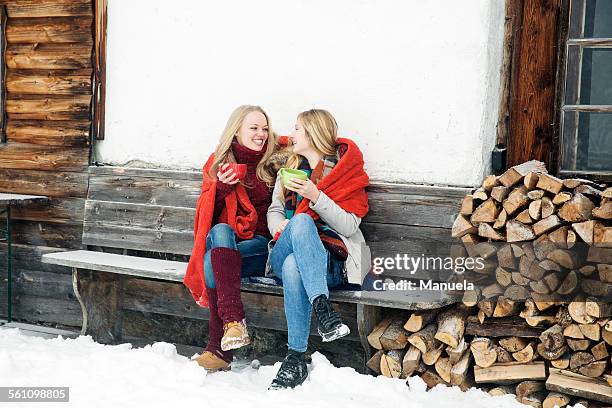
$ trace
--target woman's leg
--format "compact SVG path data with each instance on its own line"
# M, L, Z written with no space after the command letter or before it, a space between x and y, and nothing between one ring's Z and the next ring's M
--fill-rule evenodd
M268 245L269 239L260 235L255 235L252 239L240 241L236 244L242 258L242 268L241 275L242 277L263 276L268 255Z
M305 289L302 280L294 255L292 254L286 257L282 267L282 277L284 296L284 306L288 329L288 348L295 351L302 352L306 351L308 344L308 338L310 329L311 313L312 307Z

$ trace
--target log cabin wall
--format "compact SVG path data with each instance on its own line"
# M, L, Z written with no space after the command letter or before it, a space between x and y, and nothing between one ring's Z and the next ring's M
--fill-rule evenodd
M22 210L13 209L13 316L15 320L57 326L81 326L81 314L79 305L73 294L69 269L39 263L43 253L66 249L81 248L83 213L88 184L87 170L90 153L90 133L92 118L92 66L94 10L93 0L4 0L0 4L7 9L4 30L6 42L2 70L5 74L5 121L6 143L0 145L0 192L47 195L52 198L50 203ZM0 242L0 316L6 317L6 245Z

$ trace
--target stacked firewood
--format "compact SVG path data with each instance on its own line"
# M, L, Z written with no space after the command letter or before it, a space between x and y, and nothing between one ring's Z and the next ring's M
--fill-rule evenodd
M487 389L492 395L515 394L518 401L536 407L563 406L580 402L596 407L595 401L612 403L612 377L610 359L612 348L612 318L592 316L592 309L586 307L586 303L573 302L568 304L528 300L511 314L504 317L487 317L481 322L479 305L458 303L442 309L416 311L409 315L392 313L377 324L368 337L368 342L376 351L366 365L374 372L392 378L405 378L415 375L420 376L430 388L440 384L459 387L464 390L475 386ZM538 317L537 325L528 319Z
M397 379L419 374L430 388L438 384L455 385L463 389L476 385L488 389L492 395L515 394L518 401L532 406L549 407L580 403L593 406L602 402L612 405L612 306L610 302L612 294L612 188L584 179L560 179L548 174L542 162L532 161L511 168L500 176L488 176L478 190L464 198L459 214L452 228L452 236L463 242L450 248L452 258L480 258L483 262L461 274L451 273L449 280L469 281L475 288L458 293L460 302L442 309L417 311L408 316L392 314L383 319L367 337L370 344L376 351L367 366L377 373Z

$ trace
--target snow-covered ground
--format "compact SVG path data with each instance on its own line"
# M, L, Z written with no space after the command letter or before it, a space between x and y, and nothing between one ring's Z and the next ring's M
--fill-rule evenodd
M16 403L15 407L40 406L75 407L159 407L170 408L189 407L272 408L281 407L294 408L307 407L396 408L443 407L461 408L524 407L510 396L492 397L476 389L463 393L457 387L451 388L439 386L427 393L425 383L418 377L409 379L410 387L402 380L362 375L349 368L336 368L320 353L313 354L310 377L304 385L294 390L268 391L268 387L281 363L256 369L248 367L236 372L217 373L209 375L193 361L177 353L174 345L161 342L134 349L130 343L113 346L97 344L88 335L73 339L60 337L49 339L24 335L18 328L0 330L0 386L70 386L70 403Z

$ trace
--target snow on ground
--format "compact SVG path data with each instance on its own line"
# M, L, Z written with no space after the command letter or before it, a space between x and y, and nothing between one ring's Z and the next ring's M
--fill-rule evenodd
M523 407L510 396L492 397L475 388L463 394L457 387L450 388L439 386L427 393L425 383L418 377L412 377L408 388L403 380L362 375L349 368L336 368L320 353L313 354L310 377L304 385L294 390L276 391L266 390L281 363L256 369L249 367L237 372L207 374L196 362L177 354L174 344L160 342L134 349L130 343L113 346L102 345L93 341L90 336L81 336L75 339L56 338L50 339L26 336L17 328L0 330L0 386L70 386L70 403L16 403L15 406L99 407L111 408L122 407L231 407L266 408L285 407L296 408L335 407L368 408L389 407L416 408L434 407L438 408Z

